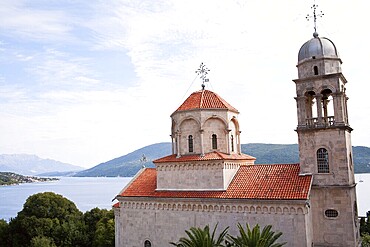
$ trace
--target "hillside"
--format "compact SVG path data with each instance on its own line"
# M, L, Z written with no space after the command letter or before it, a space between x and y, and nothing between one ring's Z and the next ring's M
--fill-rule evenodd
M154 167L152 161L156 159L171 154L171 143L159 143L157 144L153 144L142 148L123 156L114 159L100 164L96 166L86 170L78 172L74 175L75 177L86 176L90 177L99 176L115 176L130 177L135 175L140 168L144 165L147 167ZM146 161L140 161L143 159L143 155L145 155Z
M89 169L77 173L73 176L81 177L88 176L88 177L101 176L113 176L132 177L137 173L144 164L147 167L154 167L153 160L171 154L171 143L157 143L142 148L128 154L100 164ZM242 144L242 152L253 156L257 158L255 164L266 164L289 163L298 163L299 159L298 144L271 144L251 143L249 144ZM370 148L359 146L353 148L355 168L355 173L370 173ZM141 161L144 154L146 158L146 161Z
M57 172L78 171L83 170L83 168L81 167L65 163L49 159L43 159L35 155L21 154L2 154L0 157L0 172L11 172L24 175L38 175L44 173L53 172Z

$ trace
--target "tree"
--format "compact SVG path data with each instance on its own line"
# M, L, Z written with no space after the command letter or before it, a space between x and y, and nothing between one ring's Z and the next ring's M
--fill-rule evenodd
M370 235L368 233L364 233L361 235L362 241L362 247L370 247Z
M115 234L114 215L113 210L108 210L104 209L94 208L84 213L84 220L87 228L88 244L87 246L101 247L110 246L114 246L115 242Z
M56 247L52 239L44 236L37 236L31 239L31 247Z
M12 219L9 224L9 230L11 246L31 246L31 240L34 239L34 244L40 245L41 243L45 244L47 239L51 240L57 246L85 246L86 240L87 238L85 233L86 229L83 219L83 215L77 208L74 203L60 195L50 192L45 192L32 195L26 201L22 210L18 213L16 218ZM41 239L34 237L42 237L40 236L46 237Z
M105 217L98 221L96 228L95 235L95 236L93 240L93 247L110 247L108 246L114 247L115 245L115 227L114 220L107 217Z
M203 229L196 227L191 227L189 231L187 230L185 231L188 237L189 238L181 237L178 243L171 242L170 245L171 244L178 247L224 247L223 243L228 230L228 227L223 230L216 239L215 234L217 227L217 223L211 235L209 225L206 225Z
M242 247L281 247L287 243L275 243L276 241L282 234L281 232L277 232L271 231L272 226L268 225L263 228L262 232L260 231L260 227L258 224L251 230L249 224L246 224L247 232L240 223L238 223L238 227L240 236L234 237L228 234L227 238L233 245L231 246Z
M0 247L5 247L9 246L8 239L9 232L9 228L8 224L4 219L0 219Z

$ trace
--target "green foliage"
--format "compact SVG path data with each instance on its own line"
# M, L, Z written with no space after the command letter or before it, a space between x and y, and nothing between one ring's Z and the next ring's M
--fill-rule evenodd
M1 219L0 220L0 247L5 247L9 246L8 239L9 232L9 228L8 224L5 220Z
M115 235L114 215L113 210L109 210L103 209L95 208L86 212L84 215L84 220L87 226L88 246L100 247L107 246L114 246L115 242Z
M362 239L362 247L370 247L370 235L367 233L365 233L361 235Z
M31 239L31 247L56 247L56 246L52 239L48 237L42 236L36 236Z
M31 196L27 199L22 211L18 213L18 216L26 216L24 217L34 216L38 218L48 218L53 219L55 218L59 220L65 220L66 218L77 217L81 217L82 213L79 211L74 203L60 195L50 192L45 192L43 193L35 194Z
M83 215L77 208L74 203L60 195L50 192L46 192L30 196L26 201L22 210L18 214L16 218L11 220L9 224L11 235L10 239L13 246L30 246L32 241L36 244L45 244L47 239L53 240L50 244L52 247L53 242L58 246L83 246L86 241L85 228L86 228L83 219Z
M250 224L246 224L247 230L246 232L243 226L238 222L239 236L235 237L228 235L227 238L233 245L231 246L242 247L281 247L286 243L275 243L282 234L281 232L276 233L273 231L271 231L272 226L268 225L263 228L262 233L260 230L260 226L257 224L252 230L249 225Z
M60 195L55 194L51 192L46 192L30 196L26 201L22 210L18 213L17 217L12 219L8 225L4 220L0 220L0 247L6 246L21 247L25 246L40 247L52 247L56 246L65 247L103 247L114 246L114 217L113 210L100 209L96 208L83 214L77 208L74 203Z
M215 237L215 233L217 228L217 224L215 227L211 235L210 230L208 225L203 228L204 229L196 227L191 227L189 231L185 231L188 237L189 238L181 237L178 243L171 242L170 245L171 244L178 247L224 247L223 243L228 230L228 227L223 230L216 239Z
M360 233L363 234L365 233L370 234L370 212L369 210L366 214L366 217L362 217L360 220Z
M369 210L366 214L366 217L362 217L360 220L360 231L362 239L362 246L365 247L370 247L370 212Z
M93 247L104 247L111 246L113 247L115 244L115 224L113 219L109 219L108 217L105 217L98 221L96 228L95 235L93 242Z

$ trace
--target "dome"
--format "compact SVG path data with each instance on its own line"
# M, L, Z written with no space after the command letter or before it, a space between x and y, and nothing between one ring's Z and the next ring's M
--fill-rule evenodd
M315 57L315 58L326 57L338 58L339 56L336 47L332 41L330 39L322 37L318 37L318 33L314 33L314 38L311 39L304 44L302 46L299 51L298 58L298 62L302 61L302 60Z
M215 93L211 91L207 90L199 90L199 91L192 93L175 112L180 111L184 111L198 109L224 109L236 112L238 112L238 111L218 95Z

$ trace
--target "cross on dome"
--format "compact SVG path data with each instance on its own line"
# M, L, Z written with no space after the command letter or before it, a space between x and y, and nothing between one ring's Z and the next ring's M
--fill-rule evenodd
M207 75L210 70L206 67L204 63L203 62L199 65L201 66L194 72L197 73L199 75L202 80L202 90L204 90L205 86L205 84L204 83L209 81L209 78L208 80Z

